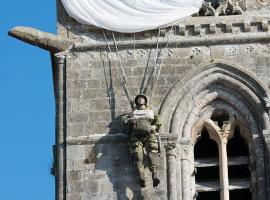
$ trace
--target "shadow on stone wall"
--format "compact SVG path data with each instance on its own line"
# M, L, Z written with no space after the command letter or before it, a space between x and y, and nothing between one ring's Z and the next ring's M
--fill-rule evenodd
M88 157L85 161L88 164L94 164L94 169L95 173L99 174L103 174L97 182L100 188L96 189L98 197L93 199L106 199L129 200L151 200L153 199L158 200L165 199L166 193L164 193L165 189L165 185L166 180L164 172L164 164L165 156L163 152L160 158L159 174L161 179L161 182L158 187L154 188L153 186L151 174L147 166L149 166L148 159L146 155L144 159L146 168L145 169L146 187L142 188L139 184L137 172L132 162L131 156L128 150L128 135L130 132L130 127L124 125L123 120L124 115L120 115L118 119L120 123L120 127L122 128L122 134L116 136L112 136L108 135L101 138L95 145L91 147Z
M96 199L106 199L129 200L140 200L144 199L142 195L140 186L139 186L137 177L135 169L132 164L128 150L128 145L125 143L112 143L110 144L98 144L94 145L89 154L89 157L84 161L88 164L96 164L94 170L97 172L101 172L105 173L105 177L101 178L98 182L99 187L98 192ZM113 191L111 191L111 186L112 188Z
M114 120L115 116L115 94L113 85L112 72L111 62L109 58L109 54L107 52L106 57L106 58L108 62L108 72L106 71L106 67L105 62L106 62L103 57L100 51L100 57L102 61L102 66L104 74L105 81L107 92L107 97L109 98L109 102L111 114L111 119Z

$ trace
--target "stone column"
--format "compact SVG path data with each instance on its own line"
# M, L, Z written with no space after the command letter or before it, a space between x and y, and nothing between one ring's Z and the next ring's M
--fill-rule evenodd
M168 180L168 199L171 200L177 200L177 186L178 186L177 182L177 178L176 167L177 169L176 163L176 159L178 154L178 150L176 146L177 145L173 143L171 144L167 144L165 147L166 151L167 163L167 170L168 176L167 174Z
M66 72L65 68L66 58L64 55L56 54L55 57L55 75L54 79L55 83L55 93L57 105L56 110L57 108L56 123L56 149L57 153L56 164L56 186L57 184L56 199L59 200L64 200L65 198L66 191L65 186L65 161L64 163L65 157L65 141L66 125L65 114L66 108L65 103L66 99L65 94L66 89L65 84L65 80Z
M229 186L228 173L228 169L227 152L226 148L227 142L227 140L223 141L221 141L221 143L219 146L219 154L220 174L221 178L220 176L221 197L221 200L229 200Z
M223 123L222 128L217 125L217 121L216 123L210 119L209 118L206 122L205 120L207 130L209 131L210 137L211 138L217 142L218 142L219 146L219 160L220 180L220 199L223 200L229 200L229 186L228 169L227 148L227 143L229 139L233 136L236 123L236 116L232 115L231 114L229 118L227 121L223 121Z
M184 140L184 139L180 141L180 147L179 147L181 163L181 173L182 191L182 199L185 200L190 200L191 198L191 186L190 181L191 177L190 168L190 161L189 157L190 153L191 150L190 145L191 144L189 140Z
M266 186L267 190L265 196L268 196L263 199L269 199L270 197L270 165L269 167L270 159L270 130L263 130L263 136L265 144L266 149L265 151L266 155L265 157L267 161L266 163L265 161L265 170L267 174L267 188Z
M220 181L221 191L221 200L229 200L229 187L228 168L227 148L227 143L230 138L233 137L235 127L236 123L236 118L234 115L230 115L228 121L224 121L223 124L222 128L218 130L218 134L220 138L219 153L220 175L221 177L220 176L221 183Z

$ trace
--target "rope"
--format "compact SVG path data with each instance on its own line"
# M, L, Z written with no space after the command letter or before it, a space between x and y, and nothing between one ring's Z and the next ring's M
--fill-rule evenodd
M119 59L120 65L120 69L119 67L117 68L121 70L121 74L125 84L126 84L126 78L125 73L123 67L123 65L121 57L119 53L118 47L115 39L114 33L112 31L113 40L117 53L117 55Z
M136 48L136 33L134 33L133 41L134 41L133 47L135 51Z
M156 45L157 43L156 48L156 55L154 68L153 75L153 80L157 79L156 78L157 64L157 62L159 55L158 51L159 47L159 40L161 31L160 27L159 29L157 39ZM152 84L152 90L154 86Z
M123 67L123 65L121 57L118 50L117 43L116 44L114 33L112 32L113 39L114 43L117 53L120 63L120 67L119 65L117 68L121 75L121 79L120 79L122 87L123 87L125 94L126 95L129 102L132 110L134 109L134 107L133 102L131 98L126 84L127 84L125 73ZM112 56L112 51L109 44L105 33L102 29L104 37L110 53Z
M153 88L152 91L149 101L150 102L152 98L156 88L157 84L160 74L163 64L164 58L165 60L165 56L162 56L162 59L160 64L158 73L156 77L157 77ZM164 52L167 52L169 41L169 33L167 36L167 41ZM173 24L170 30L170 32L171 32L174 26Z

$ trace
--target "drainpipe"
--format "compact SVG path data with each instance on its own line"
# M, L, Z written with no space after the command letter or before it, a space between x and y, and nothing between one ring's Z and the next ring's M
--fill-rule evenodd
M57 188L56 193L56 200L65 200L66 189L65 188L65 153L65 149L66 143L65 145L66 123L66 116L65 118L66 104L65 105L66 98L65 75L66 71L65 68L66 60L66 56L59 54L55 54L55 68L56 85L55 89L56 103L56 147L57 154L56 163L56 184Z

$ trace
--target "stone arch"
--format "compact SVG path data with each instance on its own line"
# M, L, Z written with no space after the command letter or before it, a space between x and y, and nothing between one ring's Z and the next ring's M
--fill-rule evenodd
M223 109L236 116L237 124L242 127L245 139L250 141L250 145L257 149L265 149L265 146L261 147L264 142L263 131L270 129L269 117L266 105L266 100L270 97L267 87L254 75L241 67L222 60L218 60L208 64L200 66L192 73L187 75L173 85L164 99L160 109L160 116L163 123L161 130L162 133L171 133L178 136L176 143L181 148L181 141L189 141L192 147L194 144L194 137L207 123L215 109ZM268 183L265 179L267 171L267 162L260 158L268 155L259 155L255 152L254 154L257 171L254 175L258 186L256 189L258 195L258 199L267 199L267 194L265 193ZM192 185L192 180L189 176L192 172L192 165L188 164L188 159L192 160L192 155L180 161L182 168L180 173L186 185L181 188L183 199L190 199L193 195L190 189ZM208 128L211 129L210 125Z
M188 115L195 104L195 101L206 93L214 87L220 87L221 89L220 94L225 89L230 92L234 92L234 95L229 95L232 97L237 97L242 98L242 102L251 110L254 116L256 116L256 120L260 129L266 129L270 127L269 123L269 119L265 105L265 100L270 96L266 86L264 86L264 83L251 73L241 67L223 60L218 60L206 65L199 66L197 70L192 73L185 76L185 77L174 84L164 99L160 109L160 115L163 122L162 132L169 133L175 133L181 136L184 126L184 122L189 118Z

